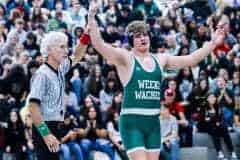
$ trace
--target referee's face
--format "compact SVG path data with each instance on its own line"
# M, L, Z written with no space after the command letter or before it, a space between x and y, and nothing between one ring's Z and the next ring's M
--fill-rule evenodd
M58 64L60 64L65 60L63 59L67 58L68 48L67 42L63 41L65 40L59 39L59 41L54 44L53 51L53 57Z

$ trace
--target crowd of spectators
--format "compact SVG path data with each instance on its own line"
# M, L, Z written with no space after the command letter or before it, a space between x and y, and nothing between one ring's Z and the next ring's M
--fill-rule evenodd
M224 28L226 32L225 42L206 57L199 65L177 70L164 70L165 77L162 87L162 106L161 110L162 140L162 152L170 152L169 157L174 160L178 160L179 147L191 147L194 132L205 132L211 136L219 158L224 158L219 138L223 137L229 150L232 154L232 158L237 158L229 135L230 132L237 132L240 137L240 0L97 0L100 7L96 18L100 26L103 39L114 46L129 49L128 38L125 29L129 22L136 20L145 20L149 25L149 33L151 41L151 52L181 56L190 54L211 39L212 32L219 26ZM31 117L24 108L29 89L31 76L46 59L40 52L40 47L41 40L47 32L57 30L65 33L68 37L69 56L71 55L87 25L88 0L1 0L0 5L0 160L6 158L9 153L14 153L17 160L34 160L34 146L31 131L32 124ZM90 157L93 150L104 152L109 159L127 159L119 134L118 125L123 89L113 63L104 60L90 44L83 59L66 75L65 102L66 111L64 123L66 129L62 131L61 148L62 159L70 160L73 155L78 160L86 160Z

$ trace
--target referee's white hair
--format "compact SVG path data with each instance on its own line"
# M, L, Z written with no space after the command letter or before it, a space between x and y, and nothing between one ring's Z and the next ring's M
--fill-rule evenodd
M60 39L67 42L68 41L68 37L62 32L56 31L52 31L48 33L47 33L44 37L41 42L40 49L41 54L44 56L48 56L49 52L48 53L49 49L50 48L55 44L57 44Z

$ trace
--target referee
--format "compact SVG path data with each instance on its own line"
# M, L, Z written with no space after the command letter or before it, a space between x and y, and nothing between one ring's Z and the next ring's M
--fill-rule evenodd
M27 106L32 116L33 121L34 125L33 130L33 138L38 160L59 160L60 139L59 132L63 126L64 115L65 111L64 106L64 97L65 79L65 75L71 67L72 63L77 63L82 57L87 47L89 40L88 34L83 34L80 39L80 43L77 47L73 56L69 57L67 56L68 50L67 44L68 40L67 36L61 32L49 32L42 41L41 46L41 53L45 56L47 56L47 60L37 71L34 75L31 80L31 88L30 93L28 97Z

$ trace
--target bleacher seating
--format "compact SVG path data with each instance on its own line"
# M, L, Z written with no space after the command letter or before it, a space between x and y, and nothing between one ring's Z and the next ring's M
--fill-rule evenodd
M192 159L196 160L197 157L198 159L199 153L201 156L199 157L205 157L206 153L203 150L207 149L208 160L217 160L217 154L212 141L211 137L206 133L195 133L193 139L193 148L191 148L191 151L185 148L182 148L181 151L182 156L180 156L185 158L185 153L186 154L189 154L193 156L194 158ZM233 143L234 149L237 154L240 160L240 140L236 133L231 133L231 138ZM224 143L222 139L223 149L224 155L228 155L228 159L230 155L226 148L225 144ZM199 150L200 153L196 152ZM203 160L205 159L200 159ZM200 150L199 148L200 146ZM185 160L187 159L183 159ZM203 149L204 148L206 149ZM187 152L188 151L190 152Z

